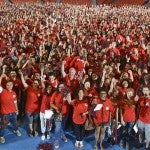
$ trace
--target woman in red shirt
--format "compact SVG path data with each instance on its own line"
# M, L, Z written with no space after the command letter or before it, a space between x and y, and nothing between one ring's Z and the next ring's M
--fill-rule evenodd
M121 118L121 123L123 126L123 130L122 137L123 137L120 142L120 146L123 147L124 145L124 141L126 145L126 149L129 149L129 141L131 137L131 131L135 122L136 118L135 108L134 93L134 89L130 88L127 89L122 101L120 102Z
M71 100L71 95L70 98L67 98L68 102L73 106L73 118L72 116L74 127L74 131L76 139L75 146L79 148L81 148L85 145L83 145L83 141L85 130L85 123L86 121L89 108L88 104L88 100L84 98L84 93L83 89L79 89L77 92L77 98L73 100Z
M98 141L100 137L100 146L101 150L105 149L103 147L103 141L105 137L105 132L108 126L109 127L111 122L111 118L112 102L111 103L110 99L107 98L107 94L105 89L101 89L99 94L99 98L97 98L93 99L92 103L95 104L96 104L96 106L94 110L95 111L95 115L93 116L93 120L96 126L95 131L95 141L94 150L97 150L98 148ZM95 110L98 105L101 106L96 110Z
M45 112L46 110L50 110L50 102L52 94L52 85L48 85L46 88L46 90L44 94L43 93L42 98L40 110L40 118L41 130L42 134L41 139L44 140L45 140L45 134L48 140L49 139L50 139L51 121L51 117L50 119L47 115L47 118ZM49 123L49 127L48 125Z

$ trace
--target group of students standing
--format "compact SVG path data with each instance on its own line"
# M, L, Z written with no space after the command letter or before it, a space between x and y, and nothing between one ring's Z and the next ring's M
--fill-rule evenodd
M41 139L45 141L45 138L50 139L50 132L53 122L55 123L55 128L54 132L55 140L54 144L55 148L59 148L59 140L60 138L67 142L65 131L66 131L67 119L71 116L71 121L76 139L75 146L81 148L83 147L83 140L85 136L85 126L88 120L89 126L92 124L95 131L94 135L95 141L94 150L98 150L98 143L100 139L100 148L104 150L103 143L106 133L106 129L111 128L112 132L117 126L122 125L124 129L122 133L122 136L119 140L122 147L126 144L126 149L130 148L129 142L131 138L131 131L137 123L138 128L139 142L143 142L143 134L146 142L146 148L149 148L150 136L150 90L145 78L143 85L140 90L140 95L136 95L134 88L128 86L127 78L117 85L118 81L113 77L109 85L106 81L106 74L108 77L107 67L104 68L100 82L98 82L96 74L93 78L91 73L87 74L86 77L79 80L75 68L70 68L67 75L64 69L65 62L62 62L61 71L63 76L62 81L59 79L51 72L46 80L44 74L44 68L40 68L40 73L35 72L31 80L25 77L21 70L18 71L18 77L16 71L11 71L9 78L5 73L5 67L3 67L3 72L0 77L1 85L0 95L1 117L0 139L1 143L5 143L4 130L9 121L13 126L13 132L20 136L21 136L17 123L18 107L17 105L18 101L17 95L13 86L24 87L23 91L20 92L26 92L25 111L29 127L29 137L38 136L38 122L40 116ZM45 114L47 110L51 110L53 114L51 118L45 118ZM129 72L128 81L133 80L131 70ZM112 133L111 136L112 138L116 138ZM17 80L20 80L20 85L18 84ZM96 79L95 83L91 81ZM95 84L99 85L99 89L96 85Z
M48 3L46 4L37 3L35 4L23 4L0 6L2 11L0 33L0 131L0 143L5 143L5 139L4 130L7 124L11 122L13 131L18 136L22 136L18 128L17 121L25 116L29 127L28 136L33 137L38 136L40 127L42 133L41 140L50 139L50 131L55 123L54 136L55 136L54 147L59 149L60 138L67 143L66 130L66 126L72 124L71 128L74 132L75 138L75 147L82 148L84 145L85 130L93 130L95 139L94 150L99 148L104 149L104 139L106 135L106 130L110 129L110 137L115 143L120 142L121 147L125 146L127 150L130 149L130 137L141 143L145 142L145 146L148 150L150 143L150 89L149 85L150 77L149 73L150 69L150 54L148 16L149 12L147 8L138 6L125 6L121 7L105 6L90 7ZM134 137L132 137L133 128L137 127L138 131ZM47 112L52 116L47 118ZM12 16L12 11L17 14ZM138 134L138 141L136 138Z

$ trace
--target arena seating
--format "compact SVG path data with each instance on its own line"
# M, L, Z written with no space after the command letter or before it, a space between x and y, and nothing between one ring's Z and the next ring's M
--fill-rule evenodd
M92 5L92 1L90 0L81 0L83 1L79 0L63 0L60 2L64 3L78 5L86 5L91 6Z
M24 3L28 2L32 3L33 2L37 2L37 0L11 0L12 3Z
M127 5L143 5L146 0L96 0L96 4L98 5L105 4L111 4L116 6ZM80 5L84 5L91 6L92 4L92 0L61 0L61 3L66 4ZM37 2L40 0L11 0L12 3L16 3L31 2ZM58 1L56 0L42 0L40 1L47 2L52 2L54 3ZM5 4L5 0L0 0L0 4Z
M55 3L57 1L55 0L42 0L45 2L50 2Z
M144 0L123 0L125 1L120 0L116 0L116 2L115 0L113 4L118 6L123 5L140 5L144 4Z
M104 0L97 0L97 5L100 5L104 3L106 1Z
M107 4L112 4L114 0L105 0L104 3Z

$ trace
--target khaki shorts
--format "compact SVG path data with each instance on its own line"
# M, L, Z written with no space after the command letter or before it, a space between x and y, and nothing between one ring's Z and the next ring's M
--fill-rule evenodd
M143 131L145 131L145 136L146 140L150 142L150 124L147 124L139 120L138 121L138 128L142 130Z

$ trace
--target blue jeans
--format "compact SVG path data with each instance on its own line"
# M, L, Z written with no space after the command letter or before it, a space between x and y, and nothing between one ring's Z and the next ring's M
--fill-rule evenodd
M62 116L62 121L55 121L55 130L54 135L55 133L55 139L58 140L61 136L61 135L65 134L66 121L67 121L68 116L64 116L63 118Z
M12 127L13 131L17 131L18 129L17 121L17 117L16 113L9 113L11 114L7 114L5 115L6 121L11 123L12 125ZM0 128L0 137L3 137L4 135L4 130L6 126L6 125Z

